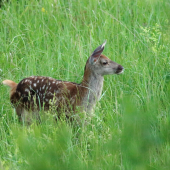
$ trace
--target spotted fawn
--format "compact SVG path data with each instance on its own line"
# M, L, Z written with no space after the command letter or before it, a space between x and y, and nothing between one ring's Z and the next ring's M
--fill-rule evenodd
M113 74L118 74L122 73L124 68L120 65L111 60L104 55L102 53L104 49L106 42L106 40L103 44L96 48L87 61L85 66L83 79L81 83L79 84L71 82L59 80L50 77L38 76L32 76L21 80L18 84L10 80L4 80L3 84L8 86L11 88L10 93L10 100L12 104L15 108L20 121L30 121L28 119L29 115L38 115L40 110L48 111L51 107L55 106L55 110L58 116L64 113L67 118L74 120L74 116L78 111L86 114L90 116L94 107L96 103L100 98L102 92L104 77L104 75Z

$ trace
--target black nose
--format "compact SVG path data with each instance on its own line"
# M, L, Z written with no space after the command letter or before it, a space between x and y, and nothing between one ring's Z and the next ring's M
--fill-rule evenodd
M117 71L116 72L117 74L122 72L124 68L122 67L124 66L118 65Z

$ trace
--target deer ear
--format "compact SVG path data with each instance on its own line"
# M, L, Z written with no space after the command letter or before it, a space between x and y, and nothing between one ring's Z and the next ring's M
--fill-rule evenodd
M89 59L90 63L90 64L94 64L99 58L103 51L106 43L106 40L103 44L96 48L90 57L90 61Z

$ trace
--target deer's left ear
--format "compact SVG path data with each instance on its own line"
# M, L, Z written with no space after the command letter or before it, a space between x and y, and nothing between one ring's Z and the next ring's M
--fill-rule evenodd
M94 64L99 58L103 51L106 43L106 40L103 44L96 48L90 57L90 61L89 59L90 63L90 64Z

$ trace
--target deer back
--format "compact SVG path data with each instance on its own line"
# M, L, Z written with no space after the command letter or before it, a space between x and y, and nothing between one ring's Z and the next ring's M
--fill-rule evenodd
M78 84L70 82L58 80L49 77L37 76L32 76L22 80L18 85L15 93L11 95L11 102L17 106L17 102L21 107L24 107L29 110L40 110L42 107L44 110L48 110L51 106L56 106L56 110L64 109L68 111L70 111L70 109L75 109L76 105L80 104L81 97L80 92L81 94L81 90Z

